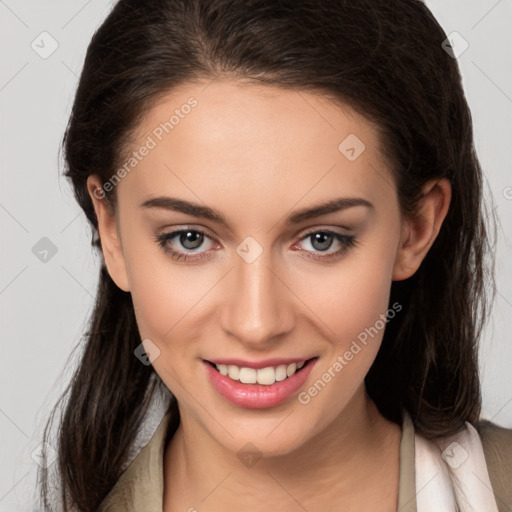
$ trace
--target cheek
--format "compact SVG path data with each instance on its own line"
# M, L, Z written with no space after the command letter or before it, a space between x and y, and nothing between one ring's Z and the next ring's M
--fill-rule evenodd
M386 328L391 276L389 260L381 258L378 264L374 261L364 261L362 257L357 264L349 265L335 274L327 289L321 294L319 289L310 297L312 304L311 309L318 308L322 322L329 327L322 330L330 343L330 350L326 350L325 356L312 375L310 386L304 389L297 397L300 405L311 418L315 418L316 428L322 428L329 424L348 404L363 385L365 377L377 355ZM388 317L394 316L394 310Z
M297 293L300 297L307 297L306 306L319 317L316 323L328 339L341 350L354 339L378 322L381 314L385 314L388 306L392 275L393 252L387 245L375 244L354 252L348 257L320 273L304 273L296 279ZM382 327L380 321L377 327Z
M133 269L132 296L137 324L142 340L149 339L159 348L158 357L151 361L155 371L180 402L187 403L188 393L182 389L192 389L200 366L191 364L195 357L199 357L201 343L202 329L198 327L199 323L197 316L200 311L200 301L208 292L209 286L197 284L202 280L192 279L192 273L176 268L171 271L171 263L147 266L143 269Z
M166 347L170 347L172 340L178 338L187 342L188 348L196 336L194 326L201 309L201 302L205 297L213 284L211 276L201 279L199 275L186 270L180 270L164 264L134 272L133 276L131 293L138 325L141 336L155 340Z
M173 339L179 336L181 340L194 338L194 319L200 308L200 301L207 295L208 291L213 285L213 277L199 267L191 268L184 265L178 265L158 247L157 243L152 241L138 240L134 236L133 243L128 239L125 243L125 252L133 305L138 326L142 339L148 338L155 342L162 350L169 350Z

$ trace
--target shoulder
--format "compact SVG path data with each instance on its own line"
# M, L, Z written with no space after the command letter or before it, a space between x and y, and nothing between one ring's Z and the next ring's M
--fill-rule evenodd
M486 460L495 464L504 469L509 470L509 477L512 477L512 429L502 427L487 420L482 420L474 425L481 439L485 454Z
M163 492L164 488L163 463L166 443L172 433L171 415L167 411L148 443L142 447L137 455L120 476L114 486L100 504L97 512L117 512L121 510L125 512L161 512L163 505Z
M477 431L481 440L490 480L494 491L499 510L509 510L506 508L501 508L512 505L512 429L505 428L498 425L487 420L481 420L473 425Z

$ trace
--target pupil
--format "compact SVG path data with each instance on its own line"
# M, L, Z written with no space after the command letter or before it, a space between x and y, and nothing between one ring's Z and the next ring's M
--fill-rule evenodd
M189 231L184 233L180 236L180 242L185 248L190 249L195 249L201 245L202 241L202 237L203 235L197 232L193 231ZM199 243L196 241L199 240Z
M318 250L324 250L329 249L332 243L332 235L325 233L318 233L314 235L313 246L315 246L315 242L320 241L320 247L314 247ZM326 240L327 238L327 242L326 244ZM323 243L322 241L323 238Z

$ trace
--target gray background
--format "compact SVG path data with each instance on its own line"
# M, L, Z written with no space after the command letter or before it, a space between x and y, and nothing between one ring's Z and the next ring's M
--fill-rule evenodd
M58 382L59 376L69 377L77 352L72 359L67 359L79 341L92 306L99 265L90 246L90 231L65 179L60 177L59 148L86 49L94 30L109 12L112 2L104 0L75 1L50 0L42 1L0 0L2 64L0 68L0 97L2 112L0 131L2 172L0 186L1 257L0 276L1 325L0 392L0 512L34 509L30 504L41 432L49 411L66 381ZM432 0L426 2L447 33L458 32L470 46L458 58L463 76L465 90L473 115L477 149L486 177L487 196L492 195L500 221L497 251L497 295L492 316L481 341L481 370L484 399L484 417L512 429L512 276L512 180L510 151L512 140L512 0ZM53 43L58 48L49 56L39 54L51 51ZM44 262L40 247L49 251Z

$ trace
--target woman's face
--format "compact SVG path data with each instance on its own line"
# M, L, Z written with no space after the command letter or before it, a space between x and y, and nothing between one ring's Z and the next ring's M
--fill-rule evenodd
M131 292L140 333L155 370L178 399L183 427L205 434L236 453L249 442L266 454L285 454L303 445L337 421L345 421L363 397L364 379L378 351L386 323L402 306L388 307L391 280L412 276L429 246L423 231L411 238L412 228L401 221L395 183L382 155L375 127L348 107L343 109L315 94L218 80L186 85L170 93L149 111L137 132L118 180L103 188L115 187L118 199L117 223L106 215L101 190L102 183L92 176L88 187L94 198L105 259L111 275L120 288Z

